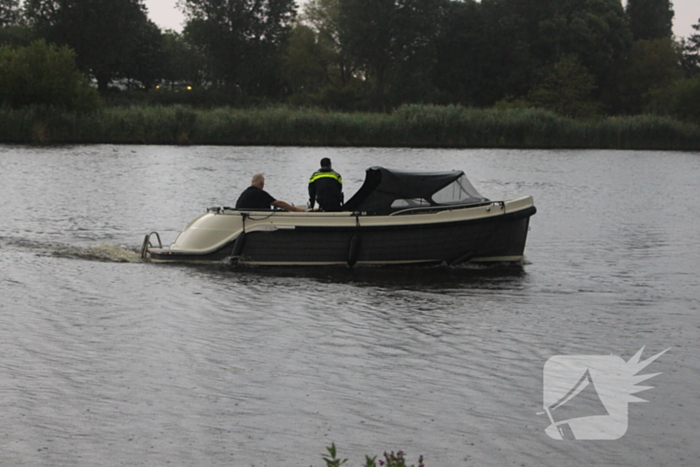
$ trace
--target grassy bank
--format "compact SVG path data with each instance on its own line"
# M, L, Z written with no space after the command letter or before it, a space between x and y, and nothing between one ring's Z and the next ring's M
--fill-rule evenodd
M97 143L132 144L262 145L384 146L407 147L498 148L556 148L700 150L700 126L657 116L614 117L595 120L574 120L560 117L548 111L532 109L474 109L452 106L405 106L390 114L351 113L333 113L316 110L294 110L283 108L256 110L243 110L228 108L197 110L179 106L166 107L108 107L91 114L59 112L39 108L19 109L0 108L0 142L38 144L92 144Z

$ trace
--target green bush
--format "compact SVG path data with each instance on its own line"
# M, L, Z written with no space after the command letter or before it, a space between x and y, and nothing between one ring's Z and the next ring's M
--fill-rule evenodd
M689 121L700 125L700 78L682 80L675 82L669 89L657 96L659 103L666 106L668 113L682 120Z
M40 106L68 110L90 111L100 107L100 99L97 92L76 68L74 51L67 47L60 47L41 41L35 41L30 46L16 48L9 46L0 46L0 103L15 108L31 106Z

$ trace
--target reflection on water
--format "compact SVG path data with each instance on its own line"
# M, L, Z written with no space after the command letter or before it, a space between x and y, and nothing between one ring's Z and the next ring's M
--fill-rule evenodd
M356 286L367 286L388 289L418 289L437 292L448 291L457 288L500 288L518 287L518 283L526 274L524 265L518 264L497 264L495 265L472 265L455 267L445 266L417 267L369 267L347 268L343 267L313 268L269 268L237 267L233 269L232 274L242 274L264 278L273 277L291 277L309 279L322 284L348 284Z
M697 313L700 309L696 271L700 258L700 205L692 201L698 192L700 161L696 154L587 151L481 151L387 149L146 147L93 146L57 148L0 147L0 219L0 464L68 466L133 465L322 465L320 454L334 441L349 465L386 450L407 450L411 460L425 454L427 465L648 465L650 449L657 464L691 466L700 455L694 439L700 417ZM255 172L265 171L269 191L278 198L303 204L308 177L323 156L330 156L346 181L346 198L359 188L365 168L374 165L417 170L464 169L479 191L493 199L533 194L539 211L531 223L525 263L451 267L262 268L212 264L164 264L141 260L138 253L144 234L157 229L166 243L209 205L231 205ZM645 344L650 353L673 348L648 369L660 373L646 397L650 404L629 404L629 431L622 440L601 444L556 443L543 432L549 421L542 415L542 365L553 355L619 355L626 359Z

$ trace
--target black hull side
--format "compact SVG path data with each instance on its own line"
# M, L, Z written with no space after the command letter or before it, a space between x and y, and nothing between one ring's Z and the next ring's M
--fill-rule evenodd
M457 264L475 259L480 261L520 259L524 251L530 216L536 212L534 207L516 213L482 219L436 224L348 228L326 227L298 227L293 230L280 230L272 232L254 232L247 234L240 258L240 263L265 264L376 264L444 263Z
M488 218L431 224L387 226L333 227L310 227L298 226L294 229L281 229L273 231L257 231L246 233L242 243L237 248L235 241L208 255L197 255L168 251L150 253L153 260L176 261L218 261L231 257L234 247L241 255L235 259L242 264L280 265L383 264L421 264L438 263L457 264L473 260L482 261L510 261L520 259L524 251L530 218L537 210L532 207L522 211Z

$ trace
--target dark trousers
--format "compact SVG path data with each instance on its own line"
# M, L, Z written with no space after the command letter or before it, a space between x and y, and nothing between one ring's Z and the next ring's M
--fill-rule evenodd
M341 211L341 204L339 200L317 199L318 204L321 210L327 212L336 212Z

